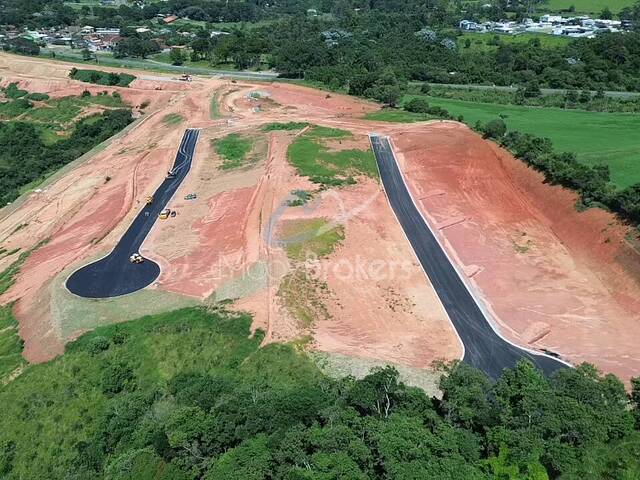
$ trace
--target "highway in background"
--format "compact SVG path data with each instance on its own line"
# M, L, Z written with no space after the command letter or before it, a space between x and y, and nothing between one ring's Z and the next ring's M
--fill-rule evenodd
M481 370L493 379L497 379L504 368L512 368L519 359L526 358L548 375L568 365L552 357L520 348L503 338L492 326L493 321L473 295L471 289L462 278L438 241L412 199L398 166L388 138L371 134L370 140L378 165L382 181L390 204L428 278L431 282L464 346L464 361Z
M199 129L187 129L184 134L175 159L172 171L173 175L166 178L155 192L153 202L147 205L141 210L113 250L106 256L75 271L66 281L67 289L78 296L89 298L105 298L118 296L134 292L151 284L160 275L160 266L148 259L136 264L130 262L131 255L138 253L141 246L157 219L159 214L166 206L190 170L195 148L199 135Z

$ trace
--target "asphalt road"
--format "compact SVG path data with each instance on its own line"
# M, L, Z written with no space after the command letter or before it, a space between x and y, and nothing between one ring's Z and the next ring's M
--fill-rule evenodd
M199 134L199 129L187 129L184 134L173 165L174 178L166 178L154 194L153 204L144 206L110 254L75 271L66 281L67 289L78 296L89 298L101 298L114 297L134 292L151 284L160 275L160 267L154 262L148 259L139 264L134 264L129 261L131 255L139 252L140 247L156 221L161 210L165 208L175 192L189 171Z
M398 167L391 147L387 138L371 135L371 142L387 197L424 270L434 287L465 348L464 361L481 370L493 379L497 379L503 369L513 367L519 359L526 358L530 360L547 375L567 365L549 356L538 355L518 347L506 341L495 332L484 313L452 264L417 208L410 195Z

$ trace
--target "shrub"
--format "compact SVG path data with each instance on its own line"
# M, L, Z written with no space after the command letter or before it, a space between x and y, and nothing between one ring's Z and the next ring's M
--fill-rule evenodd
M25 98L30 100L37 101L45 101L49 99L50 97L46 94L37 92L33 92L26 95Z
M125 390L134 390L136 386L135 377L132 367L125 362L120 360L116 360L109 363L103 368L100 383L101 388L103 393L110 396L115 395Z
M502 119L495 119L488 122L483 128L483 138L490 138L499 139L504 136L507 130L506 125Z
M110 341L105 337L101 336L97 336L93 338L89 344L87 349L90 354L94 356L104 351L108 350L110 346Z
M428 113L430 109L429 103L426 99L417 97L412 99L404 105L404 109L410 112L417 113Z

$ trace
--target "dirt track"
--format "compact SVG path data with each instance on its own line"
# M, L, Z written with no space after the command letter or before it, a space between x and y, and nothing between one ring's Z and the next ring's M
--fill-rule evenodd
M539 176L462 126L448 122L408 125L361 121L362 114L378 107L360 100L293 85L195 79L191 84L138 79L128 88L117 89L133 106L149 100L144 119L120 138L46 187L41 194L33 193L9 215L0 212L0 239L2 246L28 248L44 238L51 240L29 257L15 283L0 302L17 301L15 309L25 343L25 358L42 362L62 352L64 342L80 332L68 333L50 290L61 274L112 248L144 198L162 180L185 126L203 128L191 175L182 184L172 204L179 216L153 230L141 250L159 262L163 272L153 288L206 302L237 297L236 307L254 312L256 326L267 331L267 341L293 340L310 334L315 349L423 367L438 359L458 359L462 349L429 283L418 266L377 182L360 178L357 185L323 192L309 208L280 208L291 190L315 188L305 179L298 177L285 158L292 132L261 133L259 125L273 121L303 121L350 130L355 135L350 148L366 146L366 133L374 131L391 135L414 194L489 303L508 337L519 343L555 351L572 362L586 360L626 378L640 370L632 339L638 338L637 255L623 244L625 230L604 212L575 213L571 193L541 183ZM330 218L345 226L345 239L337 251L318 266L328 292L323 299L327 315L310 327L299 324L277 295L280 282L292 266L273 238L282 222L298 218ZM33 90L61 96L95 88L67 78L68 65L0 55L0 76ZM209 141L233 131L254 136L261 147L256 162L240 170L222 171ZM378 262L401 265L399 274L383 277L362 273L357 279L344 273L344 265ZM169 113L178 113L186 120L179 125L165 125L162 118ZM222 118L210 119L210 100L215 94ZM248 100L247 93L257 90L270 94L266 100ZM183 200L184 194L197 192L197 202ZM1 271L13 258L0 259Z

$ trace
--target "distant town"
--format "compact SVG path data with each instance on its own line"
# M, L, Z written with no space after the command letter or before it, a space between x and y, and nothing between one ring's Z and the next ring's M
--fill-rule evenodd
M120 28L112 27L101 28L89 25L81 26L72 26L46 28L31 30L19 29L12 26L4 26L4 30L0 34L0 43L4 43L17 38L23 38L41 46L68 46L80 49L86 49L92 52L108 52L113 50L122 37ZM136 34L146 34L154 37L163 51L173 48L182 48L179 46L168 46L163 44L161 37L172 33L172 29L166 28L180 17L173 15L166 15L158 14L158 28L150 28L146 26L132 27ZM176 32L187 40L194 38L195 34L188 31ZM211 37L228 34L227 32L217 31L210 32Z
M516 35L524 33L537 33L578 38L581 37L592 38L601 33L627 31L632 29L632 22L628 20L593 19L588 16L562 17L563 16L545 14L540 17L538 22L530 18L526 18L520 22L511 21L485 22L477 22L470 20L461 20L459 26L460 30L478 33L492 33L508 35Z

